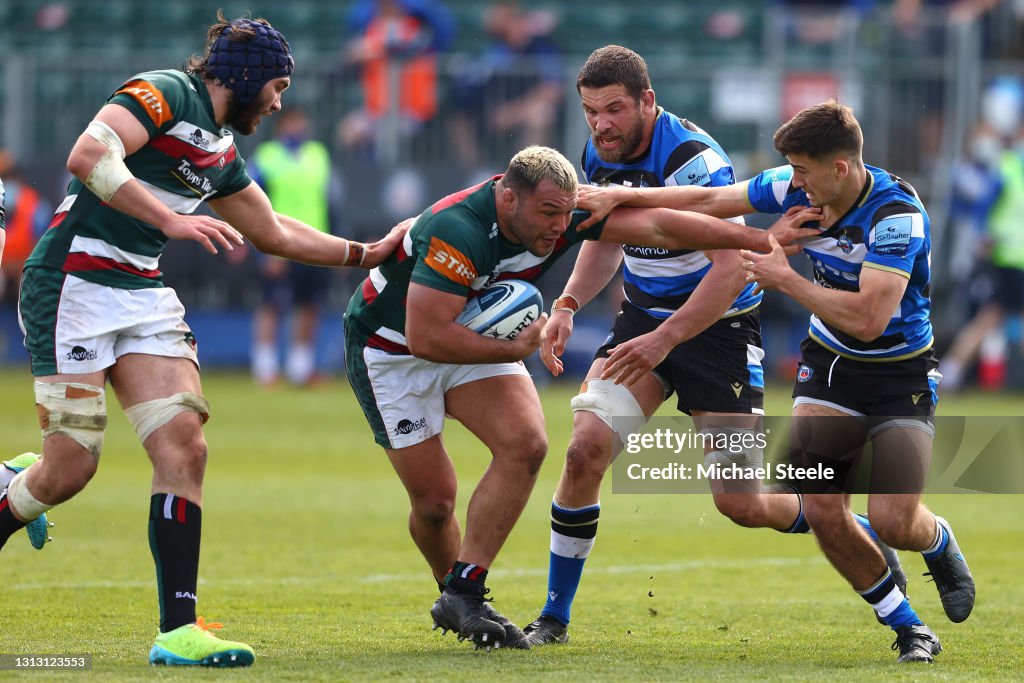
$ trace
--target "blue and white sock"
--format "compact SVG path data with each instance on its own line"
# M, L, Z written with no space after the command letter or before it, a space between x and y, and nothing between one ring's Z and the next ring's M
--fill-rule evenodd
M553 500L551 512L550 558L547 599L542 614L553 618L564 624L569 624L571 606L580 582L585 562L595 542L600 511L600 503L579 508L563 507Z
M888 567L881 578L871 587L858 593L865 601L869 603L885 624L894 629L901 626L912 625L919 625L923 623L911 606L909 601L897 587Z
M942 553L945 549L948 543L949 537L945 528L936 520L936 535L931 545L926 549L922 551L922 555L929 560L933 559Z

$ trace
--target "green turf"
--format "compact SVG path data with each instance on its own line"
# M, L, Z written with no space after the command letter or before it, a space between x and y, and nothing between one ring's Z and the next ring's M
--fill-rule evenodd
M430 630L429 608L436 594L429 572L406 533L407 499L365 424L346 384L331 384L312 391L260 391L243 376L210 374L204 384L215 414L206 432L210 447L199 594L201 615L226 623L225 637L251 643L259 658L245 671L186 671L149 668L145 659L156 630L156 595L146 535L149 469L144 453L115 406L99 474L84 493L53 511L55 543L36 553L21 534L9 542L0 559L0 653L92 654L92 678L107 680L505 680L549 678L603 680L999 680L1021 675L1024 664L1024 549L1022 496L959 495L926 501L952 521L979 583L977 608L969 621L956 626L945 620L920 558L904 552L914 606L941 638L946 649L933 666L896 667L890 634L819 555L811 538L737 528L716 513L708 495L612 495L606 485L599 538L576 602L569 646L485 654ZM568 400L575 387L565 385L544 392L552 448L537 488L489 578L499 609L519 623L537 616L546 588L549 503L569 434ZM39 447L29 379L24 372L0 371L0 433L9 455ZM488 458L480 445L450 422L446 437L461 476L460 513ZM943 401L944 414L1024 415L1024 397L971 395ZM1 673L0 680L82 679L82 673ZM771 388L769 414L788 412L787 390Z

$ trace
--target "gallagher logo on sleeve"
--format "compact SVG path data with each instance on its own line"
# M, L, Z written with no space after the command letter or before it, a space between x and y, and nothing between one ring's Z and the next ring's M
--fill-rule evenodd
M707 164L703 156L696 156L681 169L674 174L674 178L678 185L685 186L691 185L706 186L710 184L710 175Z
M900 215L887 218L876 225L874 229L874 253L897 256L905 255L910 244L913 231L913 218L908 215Z

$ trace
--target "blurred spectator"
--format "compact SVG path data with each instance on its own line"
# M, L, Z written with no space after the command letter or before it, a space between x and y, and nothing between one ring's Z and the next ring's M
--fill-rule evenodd
M53 208L23 177L12 155L5 150L0 150L0 178L3 178L6 195L4 204L6 211L6 244L0 269L0 299L7 305L16 306L24 263L41 235L45 232L53 215Z
M316 375L315 348L319 318L329 287L332 269L307 265L261 254L262 303L255 313L252 376L263 385L272 385L278 380L280 351L277 338L281 320L293 305L292 340L287 350L285 370L288 381L299 386L308 385ZM265 190L277 212L300 220L325 233L330 232L332 198L338 195L332 184L331 163L326 145L310 139L310 123L303 109L291 108L277 114L274 138L258 146L251 157L249 173Z
M893 0L892 19L897 31L901 50L918 58L942 60L952 47L951 41L957 27L974 23L999 4L1002 0ZM898 107L921 111L914 123L918 148L910 159L902 160L901 168L931 169L940 154L943 132L946 91L944 79L939 76L922 76L922 82L915 88L900 87L896 94L898 98L909 94L914 100Z
M1021 36L1024 32L1024 0L1008 0L998 5L994 12L993 41L997 48L994 52L994 57L998 59L1019 60L1024 59L1024 40L1021 40Z
M479 57L473 58L456 78L452 94L455 112L450 121L449 132L455 144L456 157L467 167L480 164L481 147L488 147L488 161L506 158L515 151L530 145L554 145L564 98L564 67L561 52L549 39L557 20L547 11L525 12L515 0L498 0L485 11L484 28L491 40Z
M973 144L975 157L971 162L974 173L981 175L981 182L975 181L973 205L975 215L983 215L985 232L979 241L981 254L987 258L991 275L990 295L975 316L959 331L949 351L940 364L944 389L955 391L963 385L965 373L988 338L1005 334L1008 341L1019 345L1021 341L1020 315L1024 312L1024 224L1020 221L1024 211L1024 129L1014 145L1001 150L999 138L989 126L982 125L976 134ZM969 169L961 168L955 175L959 176ZM995 180L985 182L986 174ZM957 181L963 187L963 178Z
M345 50L344 67L359 70L364 105L341 120L338 134L343 146L379 154L379 143L394 143L397 136L413 133L436 115L438 103L438 55L450 45L455 32L454 21L448 10L437 0L359 0L349 12L349 34L354 37Z
M776 4L787 10L785 18L788 37L794 38L801 43L813 45L829 44L844 37L846 27L855 28L856 23L850 20L861 18L875 7L877 0L775 0Z
M2 180L0 176L0 265L2 265L2 258L6 240L6 223L5 200L6 192ZM0 297L2 297L3 285L2 279L0 279Z
M1011 76L1001 76L994 79L986 88L982 94L981 101L981 113L982 121L996 134L1006 140L1011 138L1019 131L1024 113L1024 85L1018 78Z
M951 246L950 269L954 282L965 285L971 277L977 254L975 247L986 229L987 215L998 191L998 169L1001 154L1011 143L1017 131L1021 128L1024 111L1024 85L1015 77L1001 76L993 80L983 91L980 101L981 120L969 135L962 153L956 160L950 179L952 187L950 214L953 242ZM976 283L958 290L972 292L980 288Z
M976 125L966 141L964 151L953 163L951 170L951 189L949 217L953 242L950 257L950 275L957 285L968 285L977 273L978 245L984 241L987 229L989 213L1000 189L998 170L1001 156L1006 147L1004 140L987 124L983 122Z
M944 12L949 23L968 23L976 20L989 11L999 5L1002 0L894 0L893 7L893 19L895 24L906 37L920 37L927 33L930 27L926 22L922 21L922 13L932 10L939 10Z

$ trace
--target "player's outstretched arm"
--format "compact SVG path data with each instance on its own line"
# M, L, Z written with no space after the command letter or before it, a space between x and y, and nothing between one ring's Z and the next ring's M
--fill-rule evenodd
M643 209L619 207L610 214L600 237L601 241L657 247L673 250L678 249L689 249L705 251L724 249L747 249L765 252L770 251L768 240L769 232L698 213L660 208ZM789 243L803 238L815 236L820 232L817 228L800 228L803 223L820 219L820 209L804 209L787 213L785 225L774 233Z
M360 265L366 268L373 268L379 265L400 246L408 232L416 221L416 217L410 217L393 226L386 236L377 241L366 244L364 257Z
M199 242L208 252L217 253L217 245L229 250L243 243L241 234L225 222L209 216L194 216L178 214L159 200L136 180L124 163L124 159L142 148L149 139L148 131L128 110L118 104L108 104L103 107L76 142L67 161L67 169L103 201L115 209L158 228L171 239L187 239Z
M547 314L541 314L540 319L523 330L512 341L490 338L476 333L454 321L465 307L467 299L462 295L446 292L412 282L409 286L406 309L406 339L410 350L414 356L434 362L457 364L481 364L519 361L530 355L539 347L541 332L547 320Z
M600 237L601 241L672 249L691 249L704 251L722 249L749 249L761 251L769 251L766 232L698 213L661 208L635 208L619 207L610 214Z
M264 191L255 183L250 183L245 189L223 198L210 200L209 204L216 213L238 229L262 252L313 265L330 266L342 265L372 267L379 264L398 245L405 233L405 222L397 226L381 241L367 245L321 232L298 220L276 213Z
M578 208L590 211L592 215L579 225L577 229L584 229L609 214L618 206L638 208L668 208L683 211L692 211L720 218L732 218L754 212L747 195L748 180L734 185L708 187L694 186L651 187L637 188L618 185L598 186L581 186L578 195Z

